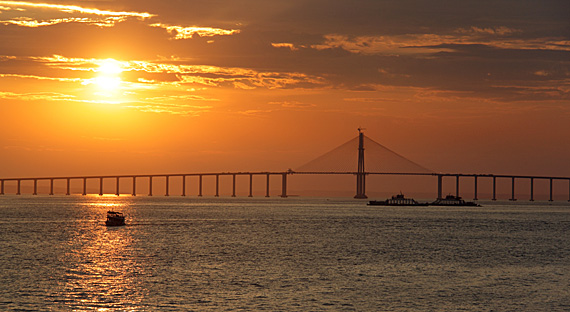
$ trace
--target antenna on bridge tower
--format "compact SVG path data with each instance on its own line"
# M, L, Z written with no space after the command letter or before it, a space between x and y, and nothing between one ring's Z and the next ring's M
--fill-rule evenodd
M365 128L358 128L359 133L359 137L358 160L358 166L357 179L356 194L353 198L368 198L365 194L365 177L366 175L364 165L364 135L362 131Z

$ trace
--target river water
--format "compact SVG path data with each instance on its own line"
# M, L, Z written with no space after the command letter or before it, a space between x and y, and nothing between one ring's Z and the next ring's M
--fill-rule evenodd
M103 196L25 196L5 195L0 198L0 311L570 311L570 205L566 202L485 202L478 208L420 207L368 207L365 202L351 199L301 198L206 198ZM127 215L127 227L104 227L107 210L121 211Z

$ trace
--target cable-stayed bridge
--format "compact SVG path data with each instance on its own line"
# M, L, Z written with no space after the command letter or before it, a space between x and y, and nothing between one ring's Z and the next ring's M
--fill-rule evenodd
M38 183L44 181L49 183L49 195L55 195L54 183L64 181L66 195L71 195L71 181L82 181L82 195L87 195L87 182L93 180L98 182L98 195L105 195L104 188L104 181L114 180L115 195L121 195L121 182L133 188L130 195L137 196L137 181L144 179L148 187L148 196L153 196L154 191L153 182L159 179L164 184L164 196L170 196L171 180L176 179L180 188L182 197L187 195L187 180L194 177L198 179L198 197L203 196L203 178L208 177L215 177L215 197L220 196L220 177L229 175L232 179L232 197L236 197L236 177L243 176L249 177L249 197L253 196L254 177L263 177L265 181L265 196L270 197L270 177L276 177L281 180L281 197L287 197L288 175L350 175L355 176L356 193L354 197L362 199L367 198L366 191L366 177L377 175L390 176L432 176L437 178L437 198L442 198L443 188L443 178L455 178L455 195L460 197L460 179L473 179L473 200L479 200L478 183L480 179L492 179L492 200L497 200L497 179L509 180L511 184L511 200L516 200L515 187L516 181L525 180L529 182L529 200L534 201L534 186L536 180L546 180L549 184L549 201L553 201L553 185L562 181L568 183L568 201L570 201L570 177L518 175L478 174L454 173L442 173L433 171L395 152L364 135L360 128L359 135L351 140L293 170L281 171L183 173L122 175L80 176L29 177L21 178L0 178L0 195L5 195L5 184L15 184L15 195L22 195L22 183L33 184L33 195L38 195Z

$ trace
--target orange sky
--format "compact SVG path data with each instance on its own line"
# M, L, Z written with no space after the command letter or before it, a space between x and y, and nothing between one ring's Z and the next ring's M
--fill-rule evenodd
M357 127L366 127L366 136L437 172L555 175L570 176L570 26L568 1L499 1L488 5L477 1L360 1L261 1L147 1L0 1L0 177L263 170L284 170L297 167L358 135Z

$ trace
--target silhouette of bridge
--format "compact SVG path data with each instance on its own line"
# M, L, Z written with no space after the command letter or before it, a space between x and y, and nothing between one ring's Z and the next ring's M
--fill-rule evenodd
M170 196L170 183L173 178L181 178L181 195L186 197L186 190L187 178L198 177L198 197L203 197L203 177L215 177L215 196L219 197L220 181L220 176L232 176L232 197L236 197L236 176L249 176L249 197L253 197L253 176L265 176L265 196L270 197L270 177L275 176L281 179L281 197L287 197L287 176L292 175L351 175L356 177L356 193L354 197L360 199L366 199L366 180L368 176L430 176L437 177L437 198L441 200L443 193L443 179L447 177L455 177L455 190L456 196L460 196L460 179L472 178L474 187L473 192L474 200L478 200L478 182L483 178L492 180L492 200L497 200L497 179L508 179L511 183L511 200L517 200L515 192L515 185L517 180L530 180L530 201L534 201L534 181L539 180L545 180L549 182L549 201L553 201L553 182L559 180L568 182L568 201L570 201L570 177L521 175L481 174L449 173L436 172L410 160L365 136L362 129L358 129L359 135L353 139L299 167L294 170L280 171L232 172L152 174L124 175L78 176L31 177L23 178L0 178L0 195L4 195L6 182L16 182L16 195L21 195L21 186L23 181L33 181L33 195L38 195L38 181L49 181L49 195L54 195L54 182L60 180L66 181L66 195L71 195L71 180L79 180L83 181L82 195L87 195L87 180L99 180L99 195L104 195L104 180L115 180L115 195L121 195L120 188L121 181L131 180L132 196L137 196L137 181L141 179L148 179L148 196L153 196L153 180L160 179L165 182L165 196Z

